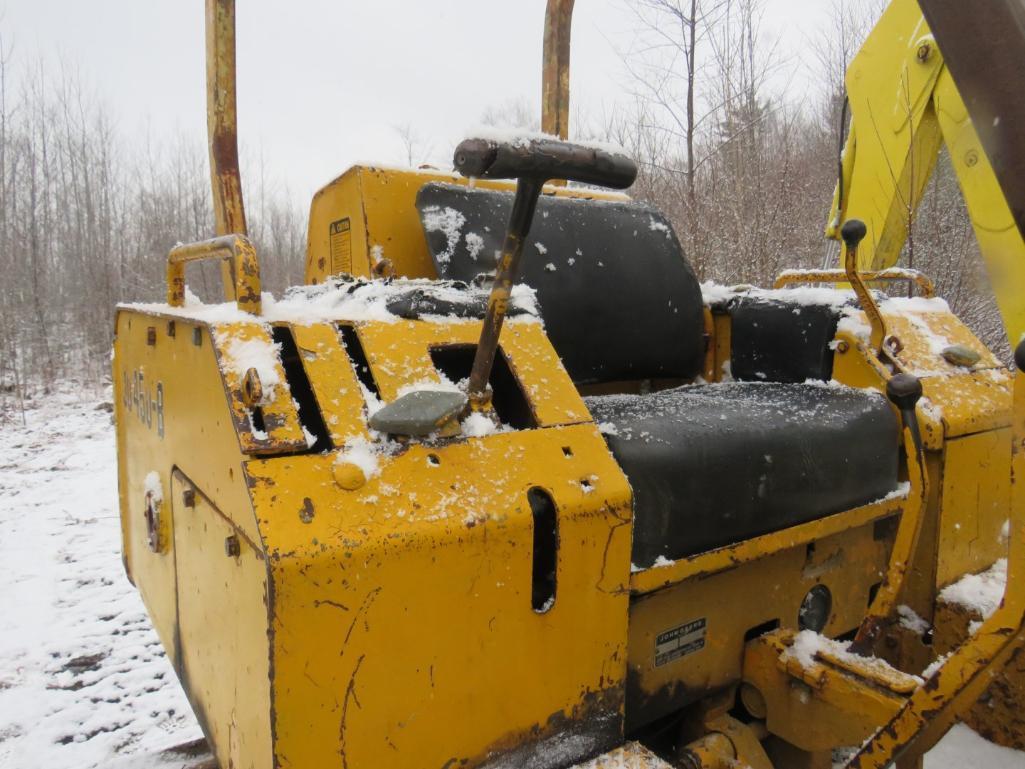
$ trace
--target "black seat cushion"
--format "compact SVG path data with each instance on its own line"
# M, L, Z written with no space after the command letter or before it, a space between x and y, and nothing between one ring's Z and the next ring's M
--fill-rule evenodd
M832 378L833 352L830 345L835 336L840 314L837 306L739 295L727 305L731 320L731 374L736 380L799 383L811 379L826 381Z
M700 286L670 225L655 208L634 202L586 200L546 195L541 198L525 248L519 280L536 289L546 331L574 382L581 384L656 378L692 378L699 373L704 356L703 309ZM500 249L512 205L513 193L433 183L422 186L416 201L438 277L470 282L495 268L495 253Z
M652 566L660 556L673 560L761 535L871 502L894 490L898 482L898 425L893 412L883 396L834 385L729 383L683 387L647 395L594 396L586 399L594 419L602 425L611 450L629 478L634 492L633 563L639 567Z

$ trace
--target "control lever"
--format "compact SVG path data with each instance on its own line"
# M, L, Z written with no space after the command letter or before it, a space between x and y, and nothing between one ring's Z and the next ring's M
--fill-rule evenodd
M525 241L529 233L536 207L543 185L551 179L562 179L618 189L628 188L637 176L637 164L626 156L602 149L573 144L552 138L518 139L508 142L471 138L459 143L454 155L454 166L463 176L492 179L515 179L517 184L515 197L469 380L468 393L471 407L479 408L488 401L487 388L512 287L518 272Z
M847 278L860 302L861 308L866 315L871 328L870 341L871 348L879 355L885 355L887 335L885 323L876 303L859 272L858 265L858 248L867 233L867 227L861 220L852 219L845 222L841 230L841 236L845 244L844 267Z
M628 188L636 178L637 166L632 160L621 154L542 137L501 142L484 139L467 139L455 150L454 165L463 176L494 179L515 179L517 183L515 199L471 371L467 395L445 391L417 390L406 394L374 413L368 421L372 429L391 434L422 437L434 434L447 435L458 433L458 421L468 408L482 409L488 401L488 384L513 283L517 274L525 240L529 233L538 198L545 182L557 178L615 188Z
M911 489L906 507L903 511L891 551L887 571L849 648L850 652L863 656L873 655L877 641L885 627L895 614L899 599L905 584L912 559L919 543L929 491L929 478L926 470L924 449L915 408L923 395L923 385L917 377L904 373L899 373L892 376L886 383L886 395L900 413Z

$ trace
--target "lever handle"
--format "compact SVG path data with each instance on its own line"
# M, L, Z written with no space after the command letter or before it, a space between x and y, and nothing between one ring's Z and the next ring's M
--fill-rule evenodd
M597 147L570 143L551 138L539 137L519 139L505 142L480 138L466 139L457 146L454 156L454 166L463 176L494 179L518 179L528 178L544 182L555 178L618 189L628 188L635 181L638 171L636 163L629 157Z
M468 383L469 404L480 409L488 401L487 388L513 283L518 272L524 243L530 229L538 198L545 180L557 178L617 188L630 187L637 175L637 164L628 157L598 148L577 145L551 138L520 138L507 142L478 138L465 139L456 149L453 162L456 169L465 176L495 179L516 179L516 194Z

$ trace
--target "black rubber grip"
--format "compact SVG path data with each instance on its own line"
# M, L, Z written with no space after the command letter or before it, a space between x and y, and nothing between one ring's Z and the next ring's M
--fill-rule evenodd
M902 411L913 410L923 394L923 387L921 381L913 375L898 373L891 377L886 384L886 393L889 399Z
M844 223L841 229L841 236L848 248L856 248L867 234L867 227L863 221L856 219L851 219Z
M636 178L638 169L636 163L628 157L602 149L546 138L524 139L506 142L472 137L460 143L454 152L454 166L463 176L493 179L512 179L529 178L541 181L561 179L617 189L624 189L632 185Z

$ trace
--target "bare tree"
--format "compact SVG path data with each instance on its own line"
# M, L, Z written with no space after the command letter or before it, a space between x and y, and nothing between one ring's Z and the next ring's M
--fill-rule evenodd
M408 167L414 168L427 162L433 150L433 142L410 121L393 126L402 143L403 149L403 160Z

